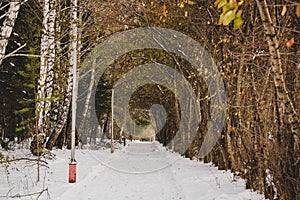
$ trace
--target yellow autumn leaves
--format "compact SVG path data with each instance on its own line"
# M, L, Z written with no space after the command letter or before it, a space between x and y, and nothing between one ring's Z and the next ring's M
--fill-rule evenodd
M242 16L242 10L238 8L244 3L243 0L242 1L232 0L226 1L228 0L216 0L215 3L215 4L218 8L218 9L222 8L222 12L219 19L219 23L225 26L229 25L233 20L234 28L235 29L236 29L240 28L243 23Z
M217 6L219 10L220 9L222 8L222 12L220 16L218 24L226 26L230 24L233 20L234 29L236 29L240 28L243 23L242 14L242 9L240 9L240 6L242 6L244 2L244 0L238 1L240 0L216 0L215 2L215 6ZM296 13L297 17L300 17L300 1L296 6ZM284 16L287 10L287 8L288 7L284 6L283 7L281 15Z
M185 1L181 1L177 3L177 6L181 8L184 8L185 6L185 4L191 5L195 5L197 3L191 0L183 0Z
M180 8L183 8L187 5L196 5L196 2L192 0L183 0L179 1L174 5ZM163 4L162 9L161 7L162 13L161 17L160 15L160 20L164 22L166 21L166 18L168 14L168 8L166 4ZM189 15L188 11L184 11L184 17L187 17ZM154 1L151 1L151 4L154 4Z

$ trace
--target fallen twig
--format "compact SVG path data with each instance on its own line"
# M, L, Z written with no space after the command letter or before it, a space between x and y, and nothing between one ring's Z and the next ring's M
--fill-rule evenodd
M6 160L2 161L4 160L0 160L0 164L2 164L4 162L12 162L25 160L26 161L32 161L37 162L37 159L33 158L13 158L15 159L10 159ZM39 162L41 162L45 164L49 164L47 162L43 160L39 160Z
M48 188L46 188L41 191L33 193L25 194L18 194L12 195L0 196L0 198L9 198L7 197L12 198L19 198L31 196L38 195L37 198L38 199L46 190L48 193Z

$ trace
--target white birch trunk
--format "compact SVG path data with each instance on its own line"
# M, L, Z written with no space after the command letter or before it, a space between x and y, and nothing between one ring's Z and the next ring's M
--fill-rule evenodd
M40 134L44 135L44 126L45 120L44 116L45 110L46 87L47 71L48 59L47 61L48 49L48 28L49 8L49 0L44 0L43 3L43 15L42 28L41 49L41 55L40 62L41 60L40 67L40 76L38 82L38 88L37 99L36 110L38 118L37 127L39 135Z
M53 87L55 88L53 89L58 91L62 94L64 94L63 98L57 99L52 103L51 107L53 111L53 116L51 116L52 121L56 123L55 124L52 131L48 141L47 140L46 147L47 149L52 150L52 149L63 130L65 126L67 121L70 108L71 99L72 95L72 89L73 71L72 66L66 66L62 65L61 61L59 61L56 66L59 70L63 67L67 67L67 73L65 76L61 75L62 71L61 70L57 71L56 70L55 77L56 83L54 83ZM62 32L62 28L60 22L62 18L61 14L62 10L62 7L59 1L57 5L57 9L56 20L57 18L56 27L56 34L60 37ZM58 55L62 54L61 42L58 38L58 40L56 40L56 52ZM66 84L67 85L63 86L59 85L58 80L63 78L67 79ZM63 60L63 58L62 57L58 58Z
M57 124L46 145L46 148L51 150L53 147L58 137L61 133L63 129L67 122L70 105L71 104L73 83L73 66L69 66L69 70L67 80L67 84L65 94L63 101L64 102L60 105L58 105L59 108L58 113L60 120Z
M8 39L10 38L15 22L17 18L21 3L17 1L15 2L11 2L9 6L9 8L6 14L6 17L1 28L0 33L0 65L1 65L5 56L6 48L8 43Z
M40 134L46 135L49 130L49 126L45 125L48 123L50 106L51 106L51 101L53 89L53 79L54 75L53 71L55 63L55 19L56 15L55 4L55 0L44 0L43 9L42 35L41 44L41 58L40 71L40 75L38 83L37 105L38 123L38 129Z
M56 10L56 6L55 1L57 0L50 0L49 3L49 7L48 28L48 50L47 65L46 88L45 109L46 124L45 131L46 135L49 136L50 126L49 127L48 122L50 119L50 111L52 99L53 89L54 68L55 64L55 35L55 28Z

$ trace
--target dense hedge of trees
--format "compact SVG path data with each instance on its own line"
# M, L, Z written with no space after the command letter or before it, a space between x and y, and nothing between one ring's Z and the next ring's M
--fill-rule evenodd
M209 155L204 158L204 162L212 162L220 168L230 170L244 178L248 187L263 192L268 199L300 199L300 151L299 146L300 126L300 4L295 0L288 1L282 0L231 1L223 0L212 1L192 0L162 0L154 1L108 0L97 1L89 0L80 0L76 9L79 17L76 23L78 28L77 51L79 67L90 51L112 34L133 28L153 26L171 29L185 34L197 41L211 54L223 78L227 96L226 121L218 143ZM70 146L71 99L72 83L71 41L74 39L71 33L71 8L75 9L71 0L27 0L29 1L0 2L0 119L0 138L14 140L16 136L19 141L29 138L34 138L33 153L38 154L44 148ZM199 159L199 150L205 136L209 119L210 100L207 96L207 87L200 74L192 70L190 64L179 56L163 51L148 49L134 51L120 57L110 66L97 85L96 101L97 115L99 120L101 137L109 135L111 92L111 88L122 75L138 65L155 62L167 65L181 72L198 94L201 119L196 137L184 155L192 159ZM167 112L167 120L164 128L155 134L158 140L166 146L176 149L170 142L178 129L180 118L179 107L188 105L179 105L170 89L152 84L148 84L136 91L130 100L131 116L137 123L147 125L150 121L150 116L144 113L153 104L162 104ZM77 140L86 143L88 137L96 137L99 131L98 127L83 127L87 134L77 136ZM115 138L119 138L122 127L116 127ZM187 138L189 134L188 129L182 139Z

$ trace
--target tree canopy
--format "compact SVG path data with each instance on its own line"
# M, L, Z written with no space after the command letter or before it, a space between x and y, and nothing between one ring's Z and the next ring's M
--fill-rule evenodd
M211 55L223 80L227 98L225 122L217 144L209 154L204 157L204 162L212 162L221 169L228 169L240 175L246 180L247 187L263 192L268 199L300 199L300 151L299 147L300 129L299 124L300 110L300 3L295 0L254 0L217 0L213 1L193 0L135 0L80 0L75 9L71 0L26 0L14 2L1 1L0 6L0 138L14 141L16 137L19 142L29 138L33 140L32 152L38 155L46 148L51 150L54 146L70 148L72 83L74 62L80 67L96 46L100 44L116 33L141 27L156 27L170 29L184 34L196 41ZM95 106L98 126L82 123L76 135L76 145L80 142L87 143L96 138L110 138L110 123L115 124L114 139L133 132L123 133L124 127L117 126L116 122L111 120L111 92L118 80L131 70L141 65L155 63L166 65L179 72L191 86L197 97L197 107L191 104L181 105L171 89L155 83L147 84L135 91L129 101L129 114L135 123L148 127L153 119L149 111L154 104L161 104L166 112L166 121L160 130L156 130L156 137L160 142L176 151L182 147L172 144L183 114L179 112L183 107L191 113L197 109L201 119L199 124L186 123L187 131L180 136L180 143L186 142L190 136L191 125L197 127L196 136L183 155L192 159L200 159L199 152L207 132L211 115L213 94L209 94L209 87L202 76L182 54L171 53L166 50L148 49L138 49L121 56L108 66L99 81L95 83L93 71L89 71L89 78L86 82L84 97L78 96L78 102L84 100L82 110L77 110L80 114L78 121L89 117L91 107ZM77 27L76 48L71 46L74 36L72 24ZM70 13L72 9L77 11L78 19L75 23ZM91 102L90 89L95 89L95 102ZM75 51L77 61L72 60Z

